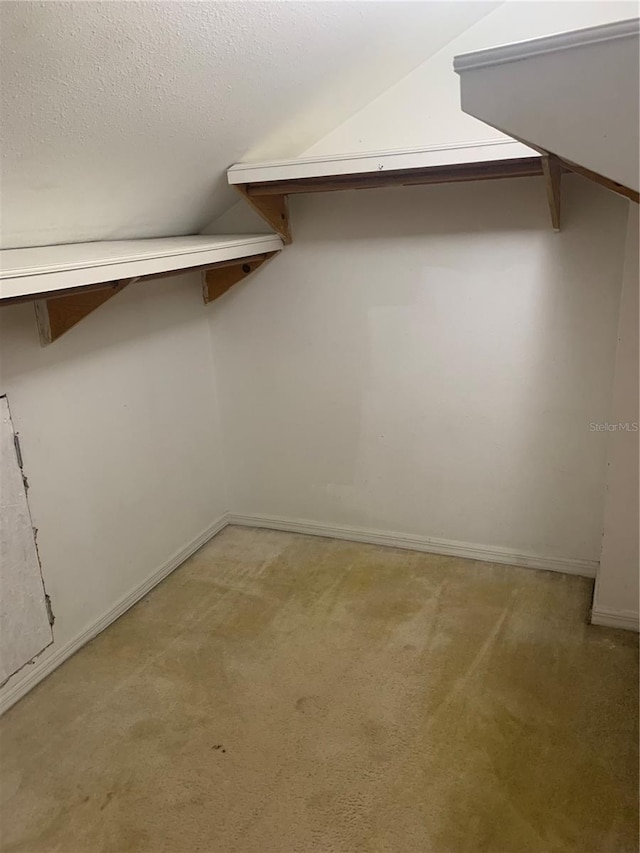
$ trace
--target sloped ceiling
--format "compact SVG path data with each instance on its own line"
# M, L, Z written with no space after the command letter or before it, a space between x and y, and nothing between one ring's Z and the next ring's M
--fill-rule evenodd
M343 152L425 146L462 141L480 140L504 135L495 129L463 112L461 108L461 81L453 66L454 56L474 51L631 18L638 14L639 3L625 0L608 0L604 2L584 2L580 0L557 0L545 3L538 0L517 0L504 3L453 39L399 81L310 147L304 156L321 156ZM541 93L549 98L549 105L553 104L558 86L568 87L558 78L553 86L547 85ZM529 100L522 99L523 112L537 118ZM564 107L562 124L580 112ZM637 69L635 75L631 74L628 85L638 82ZM411 109L419 97L420 110ZM570 100L573 93L569 88L567 95ZM595 113L593 106L586 114Z
M1 41L0 90L3 128L0 223L3 247L195 233L233 204L237 196L226 186L225 169L237 160L296 156L497 6L497 2L168 2L4 2L0 2Z

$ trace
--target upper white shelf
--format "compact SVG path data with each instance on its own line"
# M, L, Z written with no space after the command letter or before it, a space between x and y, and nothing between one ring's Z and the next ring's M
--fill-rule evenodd
M545 174L545 156L522 143L506 137L478 141L473 141L419 148L356 153L319 157L257 163L241 163L228 168L227 175L229 184L233 185L253 208L288 245L292 240L288 209L288 196L294 194L424 185L443 183L538 176ZM555 213L554 228L558 217Z
M536 157L540 156L538 152L509 138L493 139L411 149L356 153L328 156L256 163L238 163L227 170L228 183L232 185L302 180L312 178L327 178L335 176L364 175L472 164Z
M640 20L636 18L564 32L471 52L455 56L453 63L454 71L460 72L483 67L501 65L505 63L557 52L561 52L571 48L583 47L626 38L636 38L640 31Z
M282 241L277 235L194 236L57 245L28 248L0 250L0 300L13 299L58 291L106 282L116 281L211 265L278 251L282 248Z

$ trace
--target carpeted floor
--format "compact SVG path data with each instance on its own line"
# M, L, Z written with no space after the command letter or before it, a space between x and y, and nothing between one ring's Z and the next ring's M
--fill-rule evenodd
M227 528L122 618L50 676L0 720L2 851L73 853L360 853L635 853L638 849L638 654L635 634L585 625L592 582L576 577L268 531Z

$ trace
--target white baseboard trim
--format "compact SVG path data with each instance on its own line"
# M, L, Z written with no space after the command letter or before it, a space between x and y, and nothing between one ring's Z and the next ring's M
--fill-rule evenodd
M337 527L325 523L263 515L250 515L225 513L189 543L175 553L140 584L66 644L57 648L55 643L30 665L16 674L14 684L7 687L0 698L0 716L79 649L104 630L172 572L209 540L229 524L276 530L459 557L470 559L594 577L598 562L560 558L551 558L521 553L505 548L494 548L456 541L354 527ZM592 623L638 631L638 615L628 612L621 613L599 609L592 612Z
M591 624L640 632L640 615L632 611L618 611L605 608L597 608L593 607L591 614Z
M553 558L521 553L511 549L492 547L456 541L354 527L337 527L324 523L262 515L228 514L228 524L256 527L379 545L503 564L559 572L593 578L598 567L598 562L565 558Z
M55 643L38 658L15 675L16 683L7 688L0 699L0 715L7 710L72 655L106 628L130 608L215 535L227 526L229 517L226 513L190 542L176 552L141 583L100 617L63 646L56 648Z

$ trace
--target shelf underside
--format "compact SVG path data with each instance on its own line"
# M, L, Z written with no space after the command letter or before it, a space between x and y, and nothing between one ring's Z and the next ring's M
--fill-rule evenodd
M388 171L358 173L342 175L332 175L258 182L245 185L245 192L250 196L259 196L382 188L401 186L410 186L518 177L539 176L543 174L541 156L525 158L454 164Z

